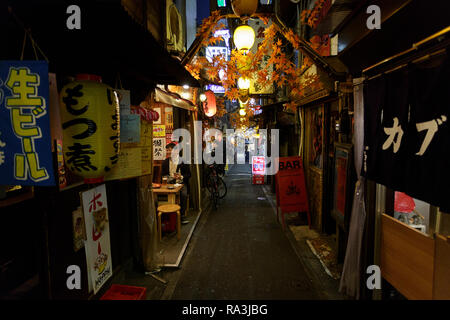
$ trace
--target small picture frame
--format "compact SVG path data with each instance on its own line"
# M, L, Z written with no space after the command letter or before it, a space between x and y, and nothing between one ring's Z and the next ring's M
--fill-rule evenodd
M75 252L79 251L80 249L84 247L84 242L87 238L83 211L81 206L79 206L76 210L72 212L72 216L73 236L73 248Z
M351 144L335 143L335 149L333 183L333 195L332 216L336 221L344 230L348 231L351 209L353 192L352 183L352 173L353 163L352 146Z

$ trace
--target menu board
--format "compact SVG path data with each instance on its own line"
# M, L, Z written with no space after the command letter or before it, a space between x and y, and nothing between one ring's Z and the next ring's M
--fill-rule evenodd
M140 125L141 123L140 116L136 114L131 114L127 115L120 115L120 143L135 143L140 142L140 132L141 134Z
M138 147L133 147L129 148L121 148L119 155L119 159L117 164L111 171L106 174L105 180L123 179L142 175L142 148Z

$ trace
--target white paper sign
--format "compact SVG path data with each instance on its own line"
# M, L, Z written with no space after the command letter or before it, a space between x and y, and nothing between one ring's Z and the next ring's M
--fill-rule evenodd
M81 193L81 195L86 229L87 239L85 243L88 271L88 278L91 282L89 287L93 289L95 294L112 275L112 266L110 240L106 189L104 184L100 186Z
M166 138L154 138L153 141L153 160L165 160L166 156Z

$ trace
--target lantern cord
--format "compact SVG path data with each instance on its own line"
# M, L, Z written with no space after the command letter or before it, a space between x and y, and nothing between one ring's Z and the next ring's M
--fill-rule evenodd
M27 33L25 32L24 32L24 36L22 48L20 59L22 62L24 53L27 37Z
M36 48L48 64L49 60L48 59L41 49L37 44L33 38L30 31L26 28L25 27L21 20L16 16L12 9L9 5L8 10L10 14L15 20L18 25L24 30L25 34L29 37L32 44L36 59L38 59ZM23 56L25 47L25 41L27 40L24 40L23 48L22 49L21 60L23 60Z
M117 89L118 88L123 89L122 81L121 80L120 74L118 71L116 78L115 88Z
M35 55L35 59L38 60L39 60L38 57L36 50L35 41L34 43L33 39L31 39L32 43L33 50Z

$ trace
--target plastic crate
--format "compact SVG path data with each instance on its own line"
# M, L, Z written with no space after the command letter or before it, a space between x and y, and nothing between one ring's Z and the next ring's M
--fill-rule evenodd
M121 285L113 284L101 298L100 300L145 300L146 291L146 287L140 287Z
M263 175L258 175L254 174L256 175L252 175L252 184L259 185L260 185L264 184L265 176Z
M174 232L176 231L177 221L177 216L175 212L171 213L166 213L162 215L161 220L161 224L162 232L167 233Z

